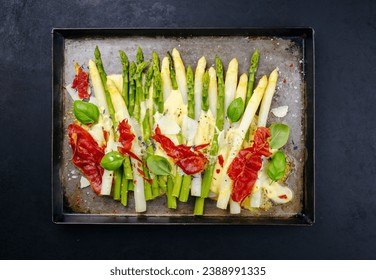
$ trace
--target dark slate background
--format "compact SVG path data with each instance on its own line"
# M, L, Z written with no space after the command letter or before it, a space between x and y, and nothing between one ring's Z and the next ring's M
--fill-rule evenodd
M376 255L376 166L375 162L376 148L375 114L376 94L375 90L376 64L376 1L277 1L273 0L245 1L157 1L87 1L8 1L2 0L0 12L0 212L0 259L183 259L187 258L242 259L373 259ZM316 33L316 223L311 227L227 226L204 227L200 226L71 226L56 225L51 222L51 186L50 182L51 136L51 28L58 27L180 27L265 27L312 26Z

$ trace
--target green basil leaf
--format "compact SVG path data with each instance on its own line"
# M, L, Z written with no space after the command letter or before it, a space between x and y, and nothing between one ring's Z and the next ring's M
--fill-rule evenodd
M272 156L267 168L267 173L270 179L274 181L276 181L282 178L283 178L285 172L286 164L286 159L285 155L282 151L278 151Z
M97 106L91 103L86 102L79 100L75 100L73 106L73 111L75 116L81 123L86 124L92 124L98 122L99 116L99 111Z
M120 153L116 151L114 151L107 153L102 159L100 163L100 164L104 169L113 171L119 168L120 168L123 163L124 159L124 156L120 154Z
M271 138L270 143L270 148L274 149L278 149L285 145L287 142L289 137L290 131L289 127L287 125L278 123L276 124L272 124L270 127Z
M155 155L150 155L147 159L147 165L149 169L153 174L158 175L170 175L171 171L171 166L167 159L161 156Z
M227 115L230 121L233 122L237 122L241 117L244 111L245 107L245 105L243 99L240 97L238 97L231 102L227 109Z

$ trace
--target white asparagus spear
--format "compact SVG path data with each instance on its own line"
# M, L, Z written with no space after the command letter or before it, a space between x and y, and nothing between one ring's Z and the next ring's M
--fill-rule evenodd
M174 64L174 66L176 74L176 79L178 86L179 89L182 95L184 104L187 104L187 89L186 74L185 67L181 58L180 54L175 47L172 52L172 56Z
M104 171L102 177L102 183L100 195L110 195L112 187L114 173L115 172L104 169ZM113 134L112 133L112 137L110 133L106 148L105 149L105 153L107 153L113 151L115 143L113 138Z
M238 73L238 62L235 58L230 61L226 74L225 81L225 88L224 109L225 117L223 130L222 132L226 138L228 130L230 126L230 122L227 116L227 109L230 103L234 100L237 87ZM211 186L211 191L218 194L220 187L221 183L223 180L224 173L223 166L216 160L215 170L220 172L213 172L213 178ZM219 147L218 156L222 155L223 159L227 157L229 150L229 146L220 145Z
M212 67L210 67L209 72L210 83L209 84L209 107L210 111L212 111L214 119L216 119L217 113L217 108L218 90L216 70ZM214 172L210 187L211 192L215 198L217 196L219 192L220 182L221 181L219 177L222 175L221 172ZM223 131L219 134L224 136L223 137L219 137L218 139L219 148L218 155L222 155L223 158L223 153L225 149L222 144L223 141L220 139L224 138L225 131ZM220 165L218 160L216 160L216 162L214 170L218 170L218 168L222 168Z
M232 186L232 181L227 174L228 168L238 153L241 148L246 132L250 125L260 104L262 98L266 89L268 81L267 77L263 76L260 81L251 98L247 106L245 111L241 122L238 128L233 130L228 134L226 138L231 142L230 144L231 148L227 158L225 159L224 168L225 173L224 178L221 184L220 190L217 203L217 207L222 209L226 209L230 198Z
M234 201L230 198L230 213L233 214L237 214L241 213L241 205L238 203Z
M243 115L243 117L239 127L240 133L241 133L243 138L244 138L245 134L247 131L260 104L261 100L263 96L268 83L268 80L266 76L263 76L259 82L252 96L256 96L253 98L251 98L247 106Z
M219 160L216 160L214 171L215 170L214 174L213 172L213 178L211 183L210 190L217 195L218 195L220 190L221 184L223 180L224 174L225 173L223 168L225 168L220 164ZM230 148L226 146L220 146L218 153L218 155L223 157L224 159L227 158Z
M248 78L246 73L243 73L240 77L235 96L235 98L237 98L241 97L244 102L245 102L246 93L247 89Z
M216 116L217 98L218 93L217 86L217 80L215 68L211 67L209 69L209 79L210 77L208 93L209 99L209 108L215 120Z
M236 58L235 58L230 61L227 72L226 71L225 84L225 106L224 106L226 117L227 115L227 109L230 104L234 99L236 91L238 78L238 62Z
M245 101L247 88L248 82L248 78L246 73L243 73L240 77L235 95L235 99L240 97L240 99L241 97L244 103ZM230 213L233 214L238 214L241 212L241 208L240 204L234 201L230 198ZM237 122L232 124L232 126L236 127L240 122L240 121Z
M111 75L107 75L107 80L109 79L113 81L119 92L123 91L122 90L123 84L123 78L121 74L113 74Z
M246 75L245 73L240 76L239 81L236 92L235 97L235 99L240 97L241 99L242 97L243 102L245 102L247 89L248 84L248 80L247 73ZM241 117L238 121L231 124L231 127L235 127L234 128L238 127L241 121ZM246 103L245 106L247 105Z
M272 100L273 97L275 92L278 75L277 69L274 69L270 75L269 78L267 87L260 107L259 115L258 120L258 125L256 126L261 127L259 126L265 127L266 125L267 120Z
M201 109L202 105L203 78L205 72L206 64L206 60L203 55L198 61L195 73L194 84L194 91L195 113L195 120L199 121L194 141L194 144L199 145L207 142L202 140L205 138L204 133L206 134L208 131L208 129L205 130L204 125L204 119L207 114ZM191 196L201 196L201 186L202 182L201 173L192 176L191 187ZM188 142L187 144L189 145L193 144Z
M162 61L161 72L162 84L163 94L164 100L167 100L172 90L172 85L170 77L169 62L169 61L168 57L164 57Z
M198 126L194 137L194 143L195 145L199 145L208 143L210 144L212 140L214 134L215 124L215 120L210 110L206 111L208 112L202 111L198 122ZM206 148L206 150L209 150L210 146L209 144L209 148Z
M96 98L99 109L103 109L104 109L106 114L108 114L108 107L106 101L105 93L100 76L99 72L94 61L90 60L89 61L89 72L93 87L95 98ZM103 114L103 110L102 111L101 113Z
M198 61L195 73L194 84L194 91L195 111L195 120L199 120L200 119L201 111L202 100L203 80L203 76L205 72L206 64L206 60L204 56L198 60Z
M191 196L194 196L199 197L201 194L201 186L202 182L201 173L197 173L199 174L192 175L191 188Z
M226 92L232 95L232 91L233 93L235 88L236 90L233 99L240 97L245 101L245 97L247 88L247 75L245 74L241 75L237 88L234 83L236 79L235 78L235 73L238 73L235 70L236 66L236 62L230 63L228 73L230 76L226 81L227 82L226 87ZM216 162L214 170L218 171L213 174L213 178L212 182L211 189L214 193L219 193L220 187L224 177L224 166L219 163L221 162L217 161ZM222 155L223 158L227 158L229 150L229 148L225 146L221 146L219 150L218 155ZM233 127L238 127L240 122L240 121L231 125ZM229 123L227 119L227 126L229 126ZM225 99L226 100L227 95L226 93Z
M272 100L273 97L275 92L278 75L277 69L273 70L269 77L267 88L266 88L264 96L261 103L260 108L257 127L265 127L266 125L267 120ZM262 191L260 186L257 190L252 193L250 201L250 206L254 208L259 208L261 205L262 196L261 193ZM255 184L259 182L257 180L257 182Z
M151 85L149 89L149 100L147 104L148 104L148 109L151 111L149 112L153 112L153 108L154 104L153 101L154 87L152 82ZM149 123L152 124L153 124L154 120L154 118L153 114L149 114ZM163 79L162 82L163 84Z
M114 82L110 79L108 79L107 82L107 87L111 97L113 104L115 112L115 118L118 123L119 123L125 119L130 119L129 113L126 106L124 101Z
M132 142L132 146L131 151L136 154L140 158L142 158L141 153L140 155L141 149L140 145L138 142L138 136L133 128L131 119L128 111L124 101L120 93L117 89L115 85L112 80L107 80L107 85L113 104L115 112L115 117L117 122L119 123L125 119L126 119L130 122L132 130L136 137ZM144 189L144 181L142 176L139 172L137 166L139 162L135 159L131 158L132 165L132 169L134 181L134 187L135 209L136 212L146 212L146 203Z
M101 123L104 129L108 134L108 139L107 144L105 149L105 153L113 151L114 147L114 133L112 127L112 121L110 117L108 108L106 100L104 88L101 80L99 72L94 61L89 60L89 72L93 87L95 98L96 98L100 113L99 123ZM101 195L110 195L112 186L113 178L113 171L104 170L102 177Z
M198 124L194 141L194 144L197 145L209 143L211 143L213 135L214 135L215 124L215 120L210 110L206 112L202 110ZM202 179L201 174L196 174L192 176L192 180L191 195L194 196L199 196L201 195L201 191Z

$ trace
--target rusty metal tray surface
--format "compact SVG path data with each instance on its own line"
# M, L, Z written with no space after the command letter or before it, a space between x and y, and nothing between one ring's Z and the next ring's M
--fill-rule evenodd
M52 29L53 51L53 90L52 181L53 223L102 224L218 224L311 225L314 221L314 32L312 28L243 28L241 29ZM240 215L230 215L228 211L217 209L213 200L206 203L204 217L193 217L193 198L185 204L179 203L176 210L167 209L165 196L148 202L148 211L141 214L134 213L132 196L129 200L129 206L124 207L118 202L109 197L97 197L90 188L80 189L78 172L70 162L71 152L68 145L67 126L73 121L72 112L72 101L63 86L72 81L74 74L74 63L77 62L86 67L96 45L100 47L106 73L121 73L121 65L118 58L118 50L123 49L133 61L138 46L142 47L147 60L154 49L161 57L169 50L175 47L179 49L185 64L195 66L200 56L205 55L209 66L214 64L215 54L222 58L225 69L232 58L236 57L239 62L239 73L248 72L249 58L256 47L260 52L259 68L256 77L256 83L262 75L267 75L277 66L280 74L272 106L289 105L289 112L283 121L289 124L291 131L289 142L284 149L293 160L294 168L288 182L294 193L294 199L286 205L274 206L268 211L260 211L253 213L244 210ZM269 122L277 121L270 113Z

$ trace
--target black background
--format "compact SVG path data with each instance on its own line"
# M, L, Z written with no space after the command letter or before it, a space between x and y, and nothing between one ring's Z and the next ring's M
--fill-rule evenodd
M2 0L0 13L0 258L9 259L205 259L374 259L376 255L376 191L375 176L376 134L375 129L376 93L375 89L376 65L376 1L218 1L101 1L8 1ZM267 27L312 26L316 32L316 223L311 227L226 226L71 226L56 225L51 222L51 61L51 28L56 27Z

